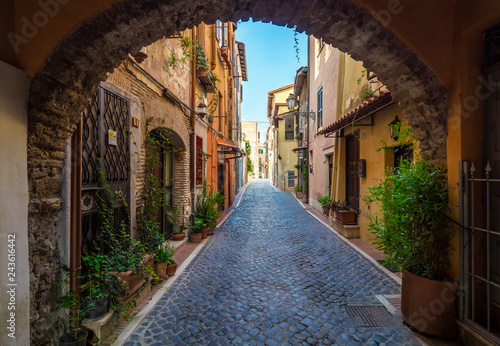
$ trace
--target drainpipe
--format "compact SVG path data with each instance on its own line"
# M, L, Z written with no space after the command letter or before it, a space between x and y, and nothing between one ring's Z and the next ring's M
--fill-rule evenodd
M190 140L191 155L190 156L190 179L191 201L191 210L194 211L195 199L195 164L196 152L195 115L196 117L195 111L196 107L195 103L196 99L196 89L195 91L196 82L196 26L193 26L192 32L193 48L193 56L191 64L191 108L192 108L190 120L191 131Z
M79 288L80 282L79 278L81 269L81 202L82 180L82 169L81 165L82 149L82 121L81 118L71 139L71 160L72 164L71 175L71 194L70 233L70 290L79 298ZM70 310L72 317L77 318L78 316L78 308ZM71 327L77 328L72 325Z
M309 110L310 104L310 95L309 91L310 87L310 75L311 71L310 66L310 39L308 36L307 41L307 64L308 68L307 79L307 92L306 96L307 102L306 112L307 120L307 151L306 155L307 159L306 171L307 175L307 180L305 185L306 189L305 193L306 195L306 203L309 203L309 190L310 176L309 171L310 159L309 155L310 141L310 134L309 130L310 124Z

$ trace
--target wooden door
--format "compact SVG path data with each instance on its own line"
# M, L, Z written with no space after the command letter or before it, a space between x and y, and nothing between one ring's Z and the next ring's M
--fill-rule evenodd
M359 181L357 169L357 162L359 159L359 145L358 134L346 136L346 200L348 205L353 208L359 208Z

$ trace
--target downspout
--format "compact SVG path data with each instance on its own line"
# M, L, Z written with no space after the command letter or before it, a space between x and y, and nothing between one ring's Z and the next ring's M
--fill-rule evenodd
M307 64L308 68L307 79L307 95L306 93L307 106L305 110L306 111L307 123L307 161L306 169L307 179L305 185L306 189L305 193L306 197L305 203L309 203L309 188L310 178L309 171L310 159L309 155L310 143L309 133L310 121L309 113L310 101L310 95L309 91L310 87L310 76L311 72L310 63L310 36L307 39Z
M195 91L196 81L196 26L193 26L192 33L193 49L193 56L191 64L191 106L192 108L190 120L191 133L190 138L190 146L191 150L190 161L190 179L191 201L191 210L194 211L195 199L195 166L196 150L195 117L196 115L194 110L196 109L195 101L196 89Z
M338 164L337 159L340 154L341 147L339 138L334 139L335 144L334 146L333 169L332 174L331 189L330 194L331 198L335 200L336 198L338 178L337 179L338 171ZM340 81L341 88L338 94L337 109L337 118L340 118L342 115L344 93L345 73L345 69L346 57L345 53L340 52L340 63L339 70L342 69L341 79Z

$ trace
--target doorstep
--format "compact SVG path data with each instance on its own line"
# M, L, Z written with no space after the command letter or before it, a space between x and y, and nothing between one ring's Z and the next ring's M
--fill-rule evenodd
M188 241L188 237L186 236L181 240L169 240L171 247L172 245L175 249L175 252L179 251L179 250L185 246Z
M115 310L110 310L106 315L101 318L97 320L83 320L83 326L91 330L99 340L97 344L98 344L113 334L118 324L122 323L127 319L123 316L116 317ZM131 316L133 314L133 310L135 306L140 304L145 298L151 296L151 281L148 281L144 284L133 294L125 301L125 306L133 306L128 312ZM132 301L135 300L135 303Z
M360 226L356 224L357 225L345 225L341 223L335 219L332 219L332 227L343 236L348 239L355 238L359 238L360 236Z

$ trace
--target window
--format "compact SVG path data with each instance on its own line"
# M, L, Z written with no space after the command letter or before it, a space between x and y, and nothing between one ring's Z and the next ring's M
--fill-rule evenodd
M408 160L412 161L413 159L413 150L411 149L407 146L396 146L394 150L394 167L396 168L400 166L402 160Z
M264 152L264 150L263 149L259 149L259 154L263 154Z
M285 140L293 140L295 139L294 132L294 117L293 115L291 116L286 116L285 119Z
M295 172L293 171L288 171L288 187L294 187L295 179L294 181L295 177L294 176Z
M196 184L200 186L203 182L204 165L203 154L203 140L200 136L196 136Z
M318 90L317 95L317 127L318 129L322 127L323 125L323 87L322 87Z
M224 23L217 19L216 24L216 37L220 47L226 47L228 46L227 41L227 23Z
M259 168L259 172L262 172L262 167L260 166Z

